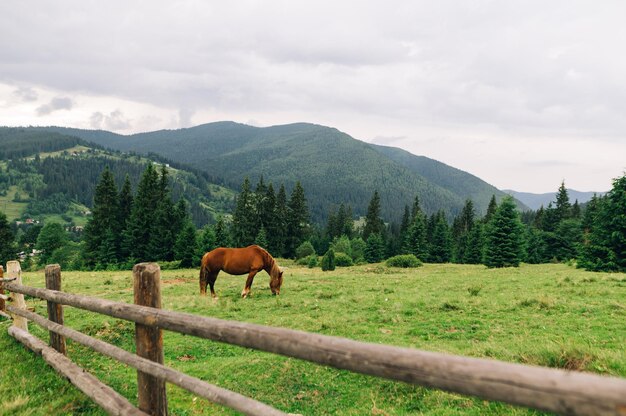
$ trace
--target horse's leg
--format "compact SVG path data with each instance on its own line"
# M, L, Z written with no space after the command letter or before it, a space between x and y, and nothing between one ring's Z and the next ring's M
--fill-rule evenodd
M214 299L218 299L214 290L214 286L218 273L219 275L219 270L215 272L210 272L208 276L208 283L210 287L211 295ZM205 286L205 292L206 290L206 284Z
M206 290L208 282L208 274L210 273L207 268L203 267L201 267L199 279L200 293L202 295L206 295Z
M251 290L251 286L253 282L253 280L255 276L258 272L258 270L251 270L246 281L246 283L241 295L245 299L249 294Z

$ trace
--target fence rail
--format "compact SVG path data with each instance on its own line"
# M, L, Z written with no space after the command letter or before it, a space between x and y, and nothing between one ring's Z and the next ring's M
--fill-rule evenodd
M5 283L5 288L14 293L36 297L58 304L67 305L134 322L145 327L164 329L212 340L288 356L355 372L444 390L569 415L626 415L626 379L509 363L492 360L465 357L369 343L293 330L218 319L66 293L60 291L22 286L18 281ZM40 317L17 306L8 308L16 316L30 319L57 334L85 343L100 352L109 355L154 377L174 383L181 374L160 364L149 364L129 353L111 349L116 348ZM264 409L235 407L249 399L232 392L219 392L216 387L186 375L185 383L197 390L189 390L210 400L249 414L285 414L261 403Z

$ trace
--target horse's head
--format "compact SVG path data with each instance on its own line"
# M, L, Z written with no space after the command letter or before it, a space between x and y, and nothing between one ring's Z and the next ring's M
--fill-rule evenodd
M279 295L280 293L280 289L283 282L283 271L280 267L276 266L272 268L272 270L270 282L270 287L273 295Z

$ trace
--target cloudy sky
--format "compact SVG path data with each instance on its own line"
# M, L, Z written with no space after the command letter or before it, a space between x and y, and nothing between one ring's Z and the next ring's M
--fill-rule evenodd
M361 140L400 147L413 153L428 156L477 175L498 188L532 192L554 192L563 179L568 187L583 191L609 190L612 179L626 172L626 2L619 0L587 1L566 0L368 1L133 1L53 1L3 0L0 4L0 125L53 125L105 129L125 134L229 120L260 126L306 121L335 127Z

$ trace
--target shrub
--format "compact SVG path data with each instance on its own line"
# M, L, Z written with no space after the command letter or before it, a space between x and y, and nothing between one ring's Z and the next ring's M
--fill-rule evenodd
M319 262L318 257L317 255L311 255L307 257L308 261L307 264L308 268L313 268L317 266L318 266Z
M347 254L342 252L339 252L335 253L335 265L338 267L348 267L353 265L353 261L351 257Z
M323 257L321 263L321 267L323 271L330 271L335 270L335 255L334 251L331 247Z
M346 254L350 257L352 255L352 251L350 239L347 236L343 235L341 237L337 238L335 238L332 245L336 254L341 252Z
M413 268L422 266L422 262L413 254L407 254L403 255L398 255L390 258L386 261L386 265L389 267Z
M313 254L316 254L313 245L308 241L304 241L300 246L296 248L296 259L301 259Z

